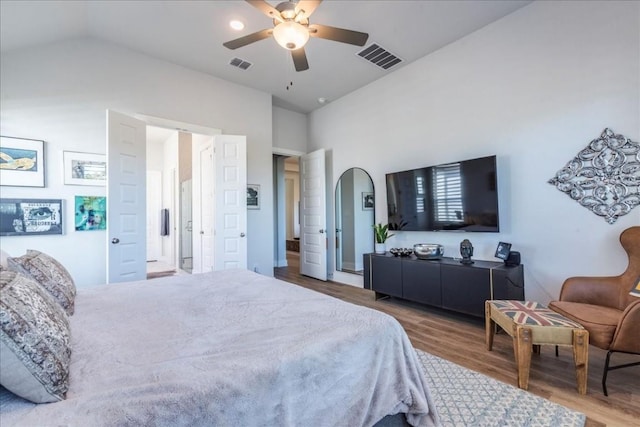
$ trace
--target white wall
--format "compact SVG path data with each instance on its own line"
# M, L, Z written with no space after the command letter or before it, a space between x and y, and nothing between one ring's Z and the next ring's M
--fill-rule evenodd
M568 276L620 274L626 266L626 257L618 242L618 236L625 228L640 224L640 207L610 225L546 182L607 126L638 141L640 137L640 2L536 2L464 38L310 114L309 125L309 149L332 148L334 177L353 165L363 167L373 178L376 191L376 221L386 222L385 173L494 154L498 155L501 233L402 232L389 241L393 247L409 247L418 242L442 243L445 247L445 256L459 255L459 242L468 237L475 247L474 258L492 260L498 241L513 242L513 250L521 252L525 270L526 298L545 302L558 297L561 284Z
M307 153L307 144L308 140L307 135L307 116L300 113L273 106L273 139L274 151L283 154L302 154Z
M100 231L78 233L73 230L73 195L105 195L105 187L77 187L62 185L62 150L105 153L105 109L111 109L132 115L138 113L221 129L223 133L246 135L248 152L248 182L262 184L263 202L261 209L248 211L248 266L257 266L261 273L271 275L273 259L272 159L272 114L271 95L219 79L124 49L111 44L85 38L43 47L3 53L0 59L0 134L45 140L46 188L1 187L1 197L46 198L63 198L66 210L63 236L2 237L1 248L14 255L19 255L29 248L39 249L57 258L67 267L80 287L105 282L106 232Z

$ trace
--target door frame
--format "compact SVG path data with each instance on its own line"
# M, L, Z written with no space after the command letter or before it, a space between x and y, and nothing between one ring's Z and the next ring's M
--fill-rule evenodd
M273 267L286 267L286 207L279 209L277 208L285 206L286 200L285 188L277 188L281 185L284 186L285 174L284 167L281 171L274 167L274 187L273 192L275 200L274 205L276 208L273 221L274 237L274 256ZM307 153L300 151L274 147L272 150L272 157L278 156L289 157L299 157ZM283 260L281 260L279 254L282 248L285 255Z
M222 129L215 128L149 115L138 113L131 116L142 121L148 126L158 127L196 135L213 136L222 134ZM176 231L173 240L172 244L174 248L172 257L177 268L179 268L179 255L177 249L181 235L179 227L175 227ZM181 191L177 172L176 170L175 177L171 182L173 187L170 192L175 196ZM180 219L180 204L178 198L174 197L172 203L174 207L174 220ZM196 210L200 211L200 204L199 200L192 199L192 213ZM195 191L195 181L192 176L192 191ZM192 239L192 254L195 249L194 244L196 239ZM192 153L195 144L192 139ZM192 156L192 168L194 167L193 162L193 153Z

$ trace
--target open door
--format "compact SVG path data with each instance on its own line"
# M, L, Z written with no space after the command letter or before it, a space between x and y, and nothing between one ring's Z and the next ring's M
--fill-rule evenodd
M108 170L107 191L107 283L123 282L146 279L146 123L123 114L107 110L107 166Z
M300 157L300 175L301 209L300 216L301 222L300 239L300 273L323 281L327 281L327 250L326 215L326 188L325 165L325 150L321 149Z
M215 234L214 269L219 270L237 268L247 269L247 212L246 208L247 194L246 137L234 135L214 135L215 159L215 184Z
M199 235L196 240L196 251L194 252L197 268L197 272L201 273L213 271L215 269L214 262L214 243L215 237L214 233L215 221L215 198L214 194L215 180L215 171L213 137L211 140L201 145L197 153L199 160L199 180L197 205L199 210L198 221Z

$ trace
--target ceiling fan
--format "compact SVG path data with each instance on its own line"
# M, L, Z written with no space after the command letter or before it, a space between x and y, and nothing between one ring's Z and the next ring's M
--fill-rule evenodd
M335 27L309 23L309 17L323 0L300 0L296 2L291 0L280 3L274 7L264 0L244 0L261 11L272 19L274 27L266 29L223 43L224 46L230 49L236 49L271 36L284 48L291 51L294 64L296 71L303 71L309 69L308 63L304 47L311 36L359 46L364 46L369 34Z

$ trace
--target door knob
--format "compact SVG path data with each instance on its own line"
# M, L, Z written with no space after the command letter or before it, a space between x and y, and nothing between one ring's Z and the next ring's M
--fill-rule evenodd
M240 237L245 237L245 233L240 233Z
M326 231L324 229L320 229L319 232L320 233L322 234Z
M111 242L113 244L117 244L121 241L117 238L113 238Z

